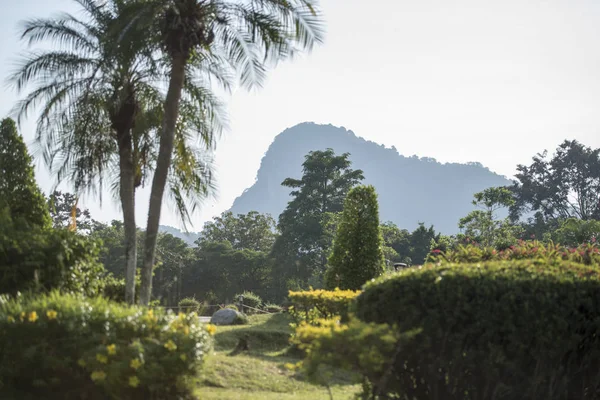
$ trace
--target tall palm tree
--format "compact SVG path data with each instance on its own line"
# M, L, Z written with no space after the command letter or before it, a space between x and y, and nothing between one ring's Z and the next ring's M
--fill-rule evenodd
M156 40L167 61L169 76L159 148L159 155L152 184L146 233L140 302L147 305L150 300L156 242L165 186L169 173L177 123L180 115L181 99L187 99L204 108L202 100L186 89L187 83L191 77L199 73L206 73L205 66L214 64L210 61L216 59L223 61L219 66L238 75L243 86L251 88L262 84L268 66L291 56L301 50L309 50L323 39L322 21L314 0L136 0L128 19L141 26L148 26L147 32L157 32Z
M35 19L24 23L22 36L31 46L52 38L55 49L31 52L11 79L20 92L32 84L33 88L16 107L19 119L26 117L31 108L42 105L37 125L36 139L47 165L56 175L57 184L66 179L72 180L77 192L85 191L102 194L104 180L118 178L113 187L121 202L124 221L126 257L126 298L129 303L134 303L137 254L135 212L135 191L153 171L158 157L157 131L162 121L164 96L154 84L160 81L162 72L149 46L146 33L132 26L126 39L120 36L119 19L127 0L113 0L101 3L91 0L75 0L84 12L84 20L65 13L50 19ZM169 181L178 209L184 218L190 213L186 207L198 203L198 197L207 193L210 187L210 164L203 162L203 156L190 141L189 129L205 126L206 121L185 111L182 116L177 142L179 150L175 158L187 169L174 168ZM216 101L207 101L207 106L216 116L220 106ZM204 135L206 146L212 146L214 138ZM196 167L190 172L189 164Z

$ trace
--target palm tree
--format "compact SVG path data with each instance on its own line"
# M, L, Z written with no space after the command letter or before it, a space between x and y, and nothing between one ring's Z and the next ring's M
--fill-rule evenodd
M31 46L48 39L53 39L56 49L34 52L25 57L19 69L10 79L21 92L29 85L35 86L16 107L19 119L26 117L29 111L41 103L42 109L37 122L36 141L49 168L55 173L57 184L66 179L73 181L76 192L102 193L104 180L118 178L111 185L120 198L124 219L126 262L126 300L133 304L135 297L135 278L137 255L135 212L135 191L153 171L158 157L157 133L162 119L164 96L154 84L160 80L161 70L149 48L146 33L132 26L126 39L119 36L119 17L127 0L114 0L104 3L98 3L92 0L75 0L84 11L85 19L79 19L67 14L48 19L35 19L24 23L22 36ZM176 137L177 151L175 159L178 163L171 173L169 181L177 207L184 219L189 216L188 206L195 207L201 197L211 189L210 166L203 153L190 142L190 129L202 129L207 121L184 111ZM220 106L216 101L207 101L206 106L216 117ZM203 135L205 148L214 145L213 136ZM214 125L218 126L218 119L214 117Z
M146 233L140 302L147 305L150 300L156 242L165 186L169 173L177 123L180 115L181 100L186 99L196 104L201 110L204 106L203 100L185 88L190 78L199 73L207 73L206 65L215 65L214 60L220 60L215 66L237 74L242 85L249 88L260 86L264 78L267 66L289 57L301 50L311 50L314 44L322 41L323 35L322 22L314 0L136 0L127 19L141 26L146 26L148 32L157 32L155 40L167 60L169 78L159 148L159 155L152 185Z

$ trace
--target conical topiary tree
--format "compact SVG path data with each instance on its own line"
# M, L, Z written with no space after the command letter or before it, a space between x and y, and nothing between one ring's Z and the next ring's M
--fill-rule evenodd
M334 242L332 253L329 259L329 267L326 273L325 280L326 286L331 289L336 288L358 290L367 281L380 275L384 272L383 240L380 227L377 196L374 187L370 186L357 186L350 191L345 201L343 211Z
M51 220L44 196L36 183L32 161L22 137L18 133L15 122L8 118L0 121L0 210L5 210L14 222L19 224L23 229L34 228L46 228L51 226Z

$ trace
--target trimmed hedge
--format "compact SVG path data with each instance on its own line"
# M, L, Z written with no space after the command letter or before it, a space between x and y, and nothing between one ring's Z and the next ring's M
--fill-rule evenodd
M214 333L214 327L201 325L195 315L165 313L113 303L103 298L88 298L52 293L44 296L5 301L0 306L0 341L3 345L0 351L0 390L4 398L33 399L49 398L74 399L161 399L190 398L192 391L190 383L197 375L205 356L211 349L210 333Z
M300 291L297 292L289 291L288 297L292 305L289 310L291 315L297 322L304 321L310 322L322 319L332 319L338 317L346 318L348 310L350 303L362 292L351 290L341 290L337 289L331 291L319 289L320 290Z
M366 322L396 324L402 332L422 330L408 345L400 347L393 368L388 369L389 378L379 383L378 391L401 398L432 399L529 399L533 400L576 399L600 399L600 273L597 267L556 260L550 263L533 260L468 264L432 264L402 271L367 284L353 307L357 317Z
M201 306L200 302L198 301L194 298L184 298L179 301L178 306L181 310L179 311L186 313L198 313Z

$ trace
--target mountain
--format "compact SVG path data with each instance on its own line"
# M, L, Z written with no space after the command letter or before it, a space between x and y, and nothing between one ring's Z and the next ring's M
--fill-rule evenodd
M191 232L187 233L182 231L179 229L169 226L159 225L159 232L170 234L181 239L186 242L190 246L195 246L194 242L198 239L200 235L199 233Z
M254 210L263 213L268 213L277 218L290 200L290 189L281 186L281 182L288 177L301 178L304 155L310 151L331 148L338 154L349 152L353 168L363 170L365 177L364 183L373 185L378 193L381 221L394 221L399 227L411 230L417 227L420 221L428 225L433 224L436 230L445 234L458 233L458 220L473 210L472 202L474 193L489 187L507 185L511 183L508 179L491 171L478 163L441 163L431 158L407 157L399 154L395 147L389 148L356 136L353 132L341 127L311 123L302 123L286 130L277 136L262 159L255 183L235 200L230 210L235 214Z

